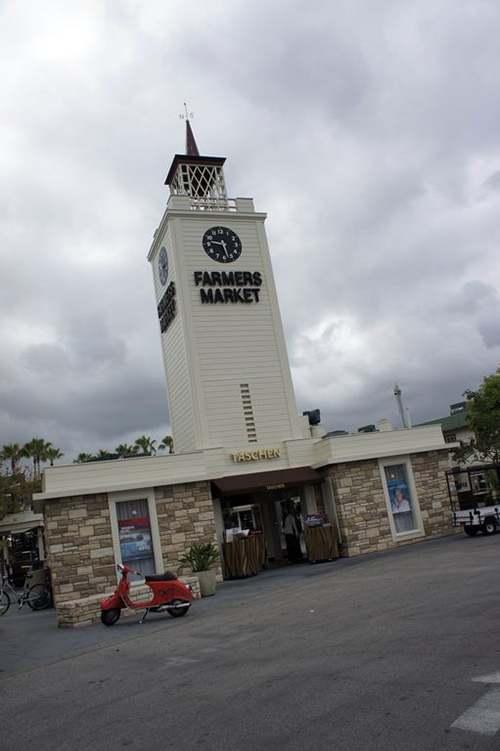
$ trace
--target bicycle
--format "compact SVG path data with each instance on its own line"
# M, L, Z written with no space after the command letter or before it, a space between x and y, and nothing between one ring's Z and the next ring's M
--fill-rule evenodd
M17 592L7 574L2 575L0 587L0 616L4 615L9 609L11 602L11 598L9 590L18 604L18 609L21 609L26 602L33 611L45 609L49 607L52 601L50 589L46 585L40 584L36 584L30 588L29 581L33 575L28 573L25 580L21 595Z

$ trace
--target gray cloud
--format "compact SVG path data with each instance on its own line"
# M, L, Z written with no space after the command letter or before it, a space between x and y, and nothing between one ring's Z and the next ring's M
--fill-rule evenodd
M268 211L267 228L299 408L320 407L327 427L353 429L384 416L399 421L392 388L397 380L417 422L438 416L497 367L500 356L499 307L500 179L498 3L455 2L360 0L347 4L320 2L306 9L297 1L231 3L221 0L193 9L159 2L69 5L58 0L41 5L4 4L0 11L3 108L0 121L5 158L0 181L0 353L0 444L41 435L61 446L67 456L108 447L146 432L160 438L169 430L154 294L146 254L168 197L163 182L173 153L183 151L182 101L195 110L193 126L202 152L227 156L226 175L230 196L253 195L258 209Z

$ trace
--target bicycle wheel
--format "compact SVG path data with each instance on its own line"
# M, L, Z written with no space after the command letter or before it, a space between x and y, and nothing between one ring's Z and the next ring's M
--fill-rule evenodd
M30 588L27 600L28 605L33 610L40 610L48 608L51 603L51 597L50 590L44 585L38 584Z
M2 591L0 595L0 616L5 614L8 610L10 606L10 598L8 594L4 591Z

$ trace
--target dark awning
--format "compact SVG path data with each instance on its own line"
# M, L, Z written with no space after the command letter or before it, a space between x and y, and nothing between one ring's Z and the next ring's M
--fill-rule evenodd
M219 496L229 496L246 494L254 492L285 489L292 486L307 484L315 484L323 482L324 478L310 467L300 467L280 470L223 477L212 481L215 486Z

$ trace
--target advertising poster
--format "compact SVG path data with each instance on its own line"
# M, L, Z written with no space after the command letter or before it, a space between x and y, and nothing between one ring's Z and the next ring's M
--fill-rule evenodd
M131 519L119 520L119 534L122 559L124 563L152 557L153 551L149 517L137 517Z
M406 481L399 479L395 479L393 480L387 480L387 483L392 510L393 514L404 513L411 512L411 504L410 495Z

